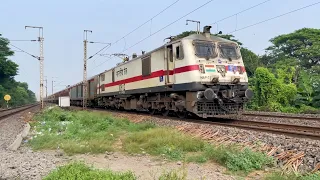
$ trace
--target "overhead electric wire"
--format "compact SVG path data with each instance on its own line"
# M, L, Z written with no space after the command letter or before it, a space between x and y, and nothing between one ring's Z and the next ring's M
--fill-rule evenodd
M22 52L27 54L37 59L38 59L40 58L36 56L29 53L14 45L10 43L9 45L10 45L16 48Z
M29 41L34 42L39 40L8 40L11 41Z
M300 10L314 6L320 4L320 1L317 2L303 7L290 11L285 13L271 18L255 23L244 27L230 32L226 34L228 34L233 33L239 31L255 26L259 24L261 24L267 22L271 20L276 19L283 16L290 14L294 12L300 11Z
M121 52L119 53L122 53L144 41L154 35L158 33L164 29L168 27L177 22L183 18L196 11L208 4L212 2L213 1L215 0L210 0L200 6L184 15L172 22L155 32L146 37L134 44L128 48L127 48ZM105 61L99 65L99 66L105 63L107 60ZM98 67L97 65L96 67Z
M260 3L255 5L243 10L236 13L223 18L213 23L212 23L208 25L212 25L225 20L234 16L242 13L254 8L259 6L270 1L273 1L271 0L267 0L265 1L264 1Z
M121 38L112 43L111 44L110 46L106 46L101 49L97 52L88 58L89 59L93 58L95 56L106 48L108 49L109 48L113 45L119 42L119 41L123 39L137 30L146 24L150 21L155 18L168 9L179 1L181 0L177 0L171 4L157 14L155 15L151 18L140 25L139 26L128 33Z

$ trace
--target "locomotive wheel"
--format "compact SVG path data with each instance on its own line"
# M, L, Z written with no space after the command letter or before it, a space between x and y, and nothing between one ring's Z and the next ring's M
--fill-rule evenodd
M156 114L156 109L149 109L149 114L154 115Z
M177 117L183 119L187 117L187 112L185 111L177 111L176 113Z
M163 110L161 111L163 116L169 116L170 112L170 110Z

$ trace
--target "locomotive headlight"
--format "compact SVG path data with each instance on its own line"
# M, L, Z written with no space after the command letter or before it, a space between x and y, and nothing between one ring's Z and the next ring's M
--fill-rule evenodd
M204 92L203 91L199 91L198 93L197 91L197 99L199 100L203 98L204 96Z

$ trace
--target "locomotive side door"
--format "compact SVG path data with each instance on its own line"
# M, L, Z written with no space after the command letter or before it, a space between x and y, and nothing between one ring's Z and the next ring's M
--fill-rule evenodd
M173 72L174 68L173 51L172 44L171 44L167 46L165 46L165 64L166 62L165 67L166 67L165 78L166 85L170 85L174 83L174 79Z

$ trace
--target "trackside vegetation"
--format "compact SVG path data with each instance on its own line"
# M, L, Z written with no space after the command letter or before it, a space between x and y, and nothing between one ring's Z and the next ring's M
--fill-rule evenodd
M27 83L23 82L18 82L13 78L18 74L19 68L18 64L9 59L14 55L14 51L10 50L9 43L10 43L8 39L2 37L0 32L0 109L6 107L6 103L3 98L7 93L11 96L11 100L8 102L10 107L23 105L36 102L36 98L34 92L32 92L29 88Z
M182 133L172 128L158 127L153 124L147 123L133 123L126 119L120 119L94 112L76 111L66 111L56 107L51 107L36 115L34 119L36 120L32 125L35 134L29 144L36 150L45 149L60 149L69 155L81 153L103 153L106 151L122 151L131 154L142 154L146 153L155 156L162 156L169 160L175 161L196 162L202 163L210 161L215 161L225 166L231 171L242 171L249 172L267 166L272 165L272 159L261 153L252 151L248 149L243 151L235 146L222 146L216 147L201 140ZM116 147L112 145L120 138L122 142L122 147Z
M34 117L35 122L31 122L33 137L29 143L33 149L38 150L44 149L53 150L60 149L69 155L85 153L95 154L113 151L119 151L130 154L148 154L158 157L163 157L171 161L180 161L183 163L194 162L199 163L216 162L226 167L229 172L241 175L245 175L253 171L263 169L268 166L273 166L275 160L262 153L253 151L249 149L242 149L236 145L218 146L214 145L180 132L172 128L160 127L150 123L133 123L126 119L122 119L95 112L77 111L67 111L57 107L49 107ZM74 179L74 176L81 180L92 179L137 179L132 172L113 172L110 170L98 170L88 166L81 162L73 162L73 163L62 166L50 173L45 179L49 180L62 179ZM301 180L317 179L319 174L295 175L282 175L277 173L273 173L266 176L266 179ZM161 173L159 179L163 180L180 179L186 179L186 175L175 171ZM114 144L121 139L121 146Z
M113 172L110 170L101 170L95 169L84 164L84 163L79 162L75 162L64 166L62 166L53 171L47 176L43 179L46 180L69 180L73 179L82 180L106 180L110 179L115 180L135 180L137 179L135 175L131 172L127 172L121 173L117 172Z
M292 174L294 173L287 174L283 174L280 172L276 172L274 173L268 174L265 178L265 180L319 180L320 178L320 173L306 174L303 175L299 174Z

